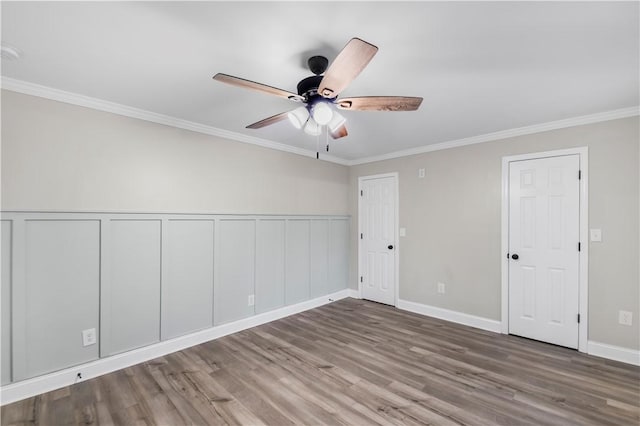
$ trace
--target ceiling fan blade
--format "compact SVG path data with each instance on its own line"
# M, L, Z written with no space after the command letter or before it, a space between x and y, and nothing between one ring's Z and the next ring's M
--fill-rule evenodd
M318 93L325 98L334 98L346 88L360 73L366 66L377 52L377 47L358 38L352 38L334 60L326 71L324 76L318 88Z
M294 93L290 92L270 86L225 74L219 73L212 77L215 80L228 84L236 86L259 91L295 101L301 102L305 99L303 97Z
M265 127L287 119L289 112L285 112L266 118L262 120L246 126L246 128L251 129L257 129Z
M336 105L339 109L348 110L371 111L413 111L418 109L422 102L423 98L419 97L384 96L383 96L371 96L367 97L361 97L343 98L336 101Z
M348 134L347 130L345 125L342 125L342 126L334 131L331 131L330 134L333 139L338 139L347 136Z

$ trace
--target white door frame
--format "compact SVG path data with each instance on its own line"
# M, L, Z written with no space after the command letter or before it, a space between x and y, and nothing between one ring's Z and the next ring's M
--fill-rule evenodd
M569 155L579 155L579 161L581 173L579 203L579 236L581 245L579 255L579 309L580 317L578 351L587 353L588 329L588 253L589 249L588 230L588 147L579 147L567 149L508 156L502 157L502 186L501 249L501 281L502 285L501 294L502 303L501 316L501 330L503 334L508 334L509 328L509 290L508 261L507 256L509 244L509 162Z
M362 224L362 208L361 204L362 198L360 195L362 190L362 184L364 180L393 177L395 182L394 188L395 190L395 198L394 202L395 206L394 240L395 256L395 275L394 306L398 307L399 293L399 259L400 255L399 232L399 176L397 171L388 173L366 176L362 176L358 177L358 191L356 195L358 199L358 235L358 274L357 278L358 288L358 297L362 299L362 283L360 279L363 275L362 266L362 241L359 236L363 232L361 228Z

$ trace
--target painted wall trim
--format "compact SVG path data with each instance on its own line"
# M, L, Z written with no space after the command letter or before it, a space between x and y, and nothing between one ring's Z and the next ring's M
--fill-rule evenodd
M449 141L394 152L377 156L366 157L350 161L348 165L356 165L370 163L419 154L492 141L553 130L607 121L631 117L640 115L640 105L631 107L608 111L598 113L538 124L511 129Z
M316 219L348 219L351 217L347 214L314 214L296 213L286 214L264 213L226 213L204 212L177 212L157 210L155 211L142 211L96 210L0 210L0 215L5 215L1 219L11 219L14 215L41 216L52 215L58 219L63 219L68 217L64 215L71 215L79 217L100 218L103 216L130 217L131 219L140 218L146 215L158 216L158 219L185 219L190 218L213 219L235 219L240 218L250 220L257 220L265 218L274 220L281 219L298 219L302 218L311 220Z
M588 354L591 355L609 359L638 366L640 366L640 351L593 341L588 341Z
M349 291L348 292L348 297L356 299L361 299L361 295L359 291L360 290L349 288L345 290Z
M501 327L500 321L477 316L428 305L399 299L397 306L400 309L419 314L444 320L472 327L497 333L500 333Z
M138 119L218 137L300 155L307 157L316 157L316 152L301 148L265 139L259 138L206 125L125 105L32 83L2 76L2 89L53 100ZM343 165L349 165L349 161L333 156L323 154L321 159L327 161Z
M397 308L403 310L464 325L497 333L501 333L501 322L499 321L432 306L400 299ZM591 341L587 342L586 354L634 365L640 366L640 351L613 345Z
M83 381L181 350L231 334L311 309L342 299L349 297L351 292L348 288L334 293L243 319L147 346L120 354L111 356L44 375L3 386L0 393L0 404L4 405L73 384L79 381ZM77 380L78 372L82 372L82 380Z
M281 143L226 130L136 108L104 100L57 89L7 77L1 77L1 88L12 91L94 109L214 136L296 154L308 157L315 157L315 152ZM447 141L389 153L381 155L350 160L323 154L322 159L333 163L349 166L369 163L447 149L547 131L600 122L630 117L640 115L640 105L559 120Z

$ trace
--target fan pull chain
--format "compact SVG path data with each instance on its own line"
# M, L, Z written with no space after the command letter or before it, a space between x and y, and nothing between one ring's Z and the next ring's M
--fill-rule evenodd
M326 148L326 152L329 152L329 147L328 130L329 132L328 126L325 126L325 130Z
M320 134L318 133L316 137L316 155L316 159L319 159L319 142Z

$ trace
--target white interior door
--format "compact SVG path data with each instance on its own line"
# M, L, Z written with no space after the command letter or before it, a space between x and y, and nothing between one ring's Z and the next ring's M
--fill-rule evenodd
M554 157L509 162L509 333L572 348L578 348L579 328L578 323L579 297L579 155L565 155Z
M361 294L362 298L395 306L396 281L396 227L397 179L395 175L379 177L362 178L360 184L360 202L359 206L360 230L360 249L359 253L361 277Z

